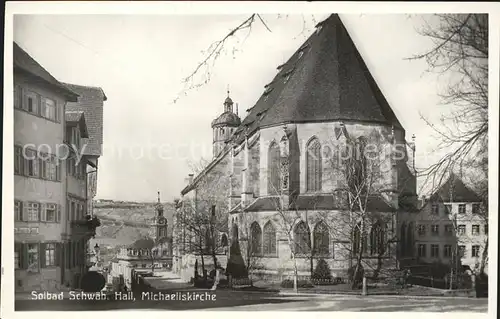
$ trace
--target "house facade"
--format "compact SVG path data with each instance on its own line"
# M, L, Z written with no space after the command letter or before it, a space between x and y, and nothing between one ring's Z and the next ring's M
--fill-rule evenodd
M15 245L15 268L16 292L29 292L36 290L55 292L79 286L79 281L86 270L86 241L95 231L97 220L87 217L86 203L87 189L86 175L87 159L81 152L82 138L88 138L86 116L80 112L67 112L67 103L78 101L78 94L57 80L20 47L14 42L14 148L15 152L14 181L15 225L14 229Z
M181 192L182 197L177 206L179 212L208 201L228 218L229 259L238 254L254 275L277 277L290 274L297 263L299 274L308 274L320 258L326 260L334 276L343 276L355 258L359 241L364 240L363 261L368 268L397 268L400 214L416 203L416 183L413 169L414 144L407 142L405 131L375 82L338 15L333 15L317 25L315 32L292 56L287 62L279 66L276 77L265 87L262 95L253 107L248 107L246 118L240 119L233 109L233 102L229 96L224 102L224 111L212 124L214 136L213 160L202 172L190 179L188 184ZM354 140L376 145L380 152L377 177L372 186L379 191L368 194L366 209L371 216L364 235L360 236L358 228L346 231L359 213L351 210L346 218L346 209L334 194L345 184L336 163L340 152L348 141ZM174 226L174 270L181 273L186 255L178 236L185 236L187 230ZM394 154L397 147L401 148L399 158ZM256 259L254 267L248 267L251 259ZM209 192L218 194L204 197Z
M484 208L481 200L477 194L468 188L458 176L452 173L445 183L428 199L424 203L418 213L410 215L406 222L400 226L407 229L402 231L413 238L409 243L413 256L417 262L432 263L440 263L456 267L467 266L472 270L477 269L480 265L488 238L488 215ZM487 266L484 271L487 272Z

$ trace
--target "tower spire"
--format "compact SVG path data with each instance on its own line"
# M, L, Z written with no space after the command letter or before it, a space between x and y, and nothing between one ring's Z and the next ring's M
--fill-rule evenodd
M157 194L158 198L158 203L160 203L160 193L158 190Z

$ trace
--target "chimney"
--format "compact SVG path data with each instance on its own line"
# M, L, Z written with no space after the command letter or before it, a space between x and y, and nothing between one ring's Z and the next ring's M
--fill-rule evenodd
M190 173L192 174L188 174L189 185L190 184L193 182L194 174Z

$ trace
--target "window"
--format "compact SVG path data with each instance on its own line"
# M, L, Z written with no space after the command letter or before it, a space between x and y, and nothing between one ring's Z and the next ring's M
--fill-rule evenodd
M418 257L426 257L426 245L424 244L419 244L418 247Z
M71 208L70 212L71 220L77 220L76 203L72 201L71 202L71 206L70 206Z
M24 166L23 152L22 147L16 145L15 147L14 145L14 173L19 175L23 175L24 169L23 170Z
M223 247L227 247L228 245L228 239L226 235L227 234L222 234L221 239L221 246Z
M57 205L55 204L46 204L45 207L45 215L46 221L51 222L57 222Z
M267 255L274 255L277 253L276 246L276 231L273 225L269 220L264 226L264 254Z
M39 270L39 244L35 243L30 243L32 244L27 244L28 256L28 271L33 272L38 272Z
M17 221L22 221L22 202L20 201L15 200L14 203L14 220Z
M22 108L22 88L19 86L15 86L14 89L14 107L20 109Z
M466 256L466 246L463 245L459 245L458 248L458 253L460 258L462 258Z
M464 204L459 204L459 214L465 214L466 212L466 205Z
M43 109L44 107L44 112L43 116L48 119L55 121L58 120L56 104L57 103L53 100L48 98L44 98L44 102Z
M19 269L21 268L20 261L20 253L17 249L14 253L15 269Z
M488 224L484 225L484 231L485 235L488 235Z
M478 245L472 245L472 257L479 257L480 251L480 246Z
M367 238L366 234L361 234L361 224L359 224L354 228L353 235L353 246L352 248L353 254L358 254L360 249L360 244L364 254L367 252Z
M432 204L432 214L437 215L439 212L439 208L438 204Z
M453 226L450 224L444 226L445 235L447 236L451 236L453 233Z
M418 232L419 236L425 236L425 225L418 225Z
M39 115L39 97L36 93L29 91L25 90L24 97L23 109L31 113Z
M452 212L452 205L450 204L445 204L445 214L451 214Z
M260 227L258 223L257 222L253 222L250 229L251 236L250 237L250 254L253 256L257 256L261 255L262 251L261 249L262 245L262 232Z
M477 204L472 204L472 214L479 214L480 212L480 204L475 203Z
M480 234L480 225L472 225L472 235L475 235L476 236Z
M315 138L311 141L310 141L307 147L306 157L307 173L306 171L307 176L306 178L307 180L307 191L314 192L321 191L322 160L321 151L321 146L318 140Z
M458 225L458 234L461 235L465 235L466 233L466 225Z
M37 155L36 151L29 149L24 149L24 176L37 177L38 175Z
M295 248L295 253L298 254L305 254L309 253L310 249L310 244L309 229L307 225L303 221L296 225L294 232Z
M439 245L437 244L432 244L431 247L431 257L437 258L438 256L439 258Z
M48 266L55 266L56 259L55 256L56 245L53 243L47 243L45 246L45 265Z
M329 254L329 234L327 226L322 222L319 222L314 229L313 235L314 241L314 254L320 256L328 256Z
M280 160L280 151L279 147L277 143L273 142L269 148L268 159L268 194L273 194L275 195L280 193L280 169L281 165Z
M439 225L431 225L431 234L434 236L439 236Z
M449 258L452 256L452 246L448 244L447 244L445 245L444 246L444 257Z
M23 204L23 221L39 221L39 216L40 210L39 212L40 207L38 203L30 202Z
M372 227L370 234L370 245L371 253L372 255L376 254L379 255L384 253L385 251L385 233L383 228L380 222L376 222Z

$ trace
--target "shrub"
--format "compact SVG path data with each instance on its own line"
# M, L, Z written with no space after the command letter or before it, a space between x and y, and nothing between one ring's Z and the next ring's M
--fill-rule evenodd
M309 281L305 280L298 280L297 283L297 287L300 288L310 288L315 287ZM293 288L294 286L294 280L292 279L286 279L282 281L280 285L283 288Z
M312 280L316 280L319 282L327 282L332 280L332 278L330 268L328 264L324 259L320 259L317 264L312 276Z

